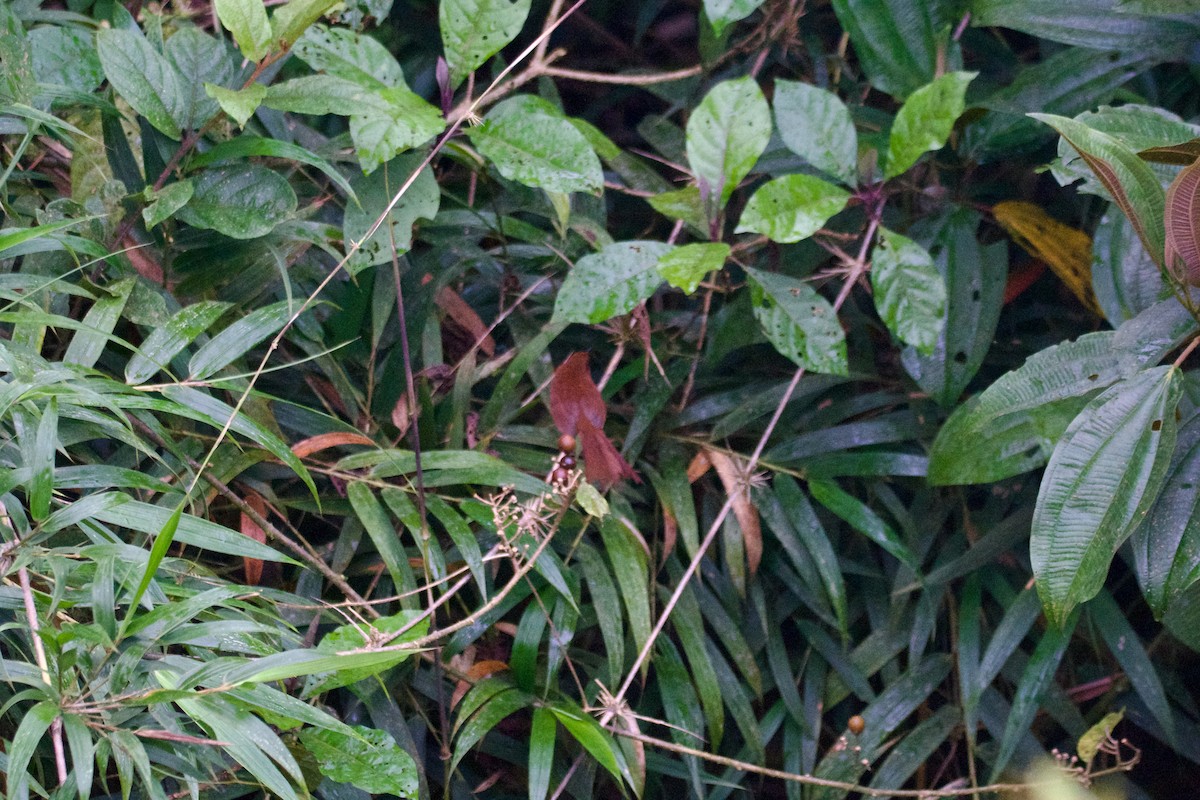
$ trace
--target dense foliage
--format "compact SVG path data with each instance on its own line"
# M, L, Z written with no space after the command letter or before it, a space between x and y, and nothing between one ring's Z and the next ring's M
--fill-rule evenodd
M438 797L785 796L827 800L906 787L980 796L1009 792L1044 753L1080 785L1102 780L1127 797L1172 796L1200 766L1200 698L1188 678L1200 646L1200 384L1187 366L1200 321L1200 74L1195 0L576 0L231 0L10 2L0 7L0 265L0 607L0 763L7 797Z

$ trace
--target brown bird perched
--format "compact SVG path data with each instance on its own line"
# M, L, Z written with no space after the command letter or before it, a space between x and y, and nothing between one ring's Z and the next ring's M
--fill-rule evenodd
M591 377L588 365L589 356L585 351L571 354L557 369L550 382L550 410L556 426L565 439L572 436L581 443L586 479L602 490L606 490L622 479L628 478L640 483L638 476L603 433L607 410L599 390Z

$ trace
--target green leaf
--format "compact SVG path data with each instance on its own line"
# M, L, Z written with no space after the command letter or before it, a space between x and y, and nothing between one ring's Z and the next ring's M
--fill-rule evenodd
M672 219L681 220L692 227L696 232L707 234L708 225L704 205L699 188L695 186L688 186L681 189L663 192L647 197L646 201L656 211Z
M455 769L464 755L498 723L517 711L531 704L534 698L509 686L488 698L479 710L462 723L462 719L466 717L467 703L464 699L460 712L459 725L456 725L456 744L450 764L451 773Z
M716 208L722 208L739 184L749 173L766 147L772 131L770 108L760 88L753 78L745 77L718 83L704 98L690 116L686 130L686 149L688 161L699 183L701 196Z
M94 219L94 217L66 220L28 228L6 229L0 232L0 254L23 243L52 234Z
M202 345L189 360L188 377L193 380L204 380L246 353L269 336L282 328L292 314L292 304L287 301L281 301L255 310L235 321Z
M374 38L345 28L317 25L310 28L297 42L292 52L316 71L354 82L365 88L373 90L391 87L407 88L402 69L396 59L381 42Z
M966 88L978 73L970 72L953 72L942 76L912 93L899 110L890 133L884 178L892 178L908 170L924 153L941 149L945 144L956 120L963 114Z
M605 518L609 512L609 505L601 493L591 484L584 480L580 484L576 491L575 500L583 511L589 515L599 519Z
M439 24L446 61L450 68L452 85L457 86L461 81L509 43L520 33L530 9L531 0L442 0L439 4Z
M174 539L188 545L227 555L277 562L296 563L273 549L237 532L201 518L184 513L179 520ZM157 535L167 527L175 510L131 500L116 506L97 509L95 515L98 521L153 535Z
M230 303L215 301L202 301L183 308L164 323L151 332L140 348L127 363L125 371L126 382L132 385L141 384L160 372L169 369L170 361L188 345L213 324L231 307Z
M1135 152L1113 137L1070 119L1052 115L1035 113L1028 115L1053 127L1076 149L1132 223L1139 237L1156 264L1162 264L1164 245L1164 214L1165 196L1161 185L1149 165L1138 157Z
M932 17L938 5L910 0L834 0L833 7L842 28L849 37L859 61L873 85L882 91L899 98L905 97L936 77L938 43L934 32L943 22Z
M258 62L272 50L272 31L263 0L215 0L214 7L218 17L225 28L230 31L243 55L248 61Z
M1126 0L973 0L971 5L972 25L984 27L1007 27L1053 41L1100 50L1144 53L1159 58L1175 58L1195 42L1200 33L1200 27L1194 17L1173 17L1161 15L1130 13L1122 7Z
M7 750L6 772L8 787L7 797L11 799L28 796L28 767L39 742L52 722L59 716L58 709L54 703L43 701L34 705L23 715Z
M565 701L561 701L549 707L557 720L618 782L622 780L622 772L617 760L614 744L609 734L604 731L594 719L577 706L570 705Z
M217 101L223 111L236 122L240 127L244 127L263 101L267 94L267 87L256 82L242 89L234 90L209 83L205 83L204 88L209 97Z
M1027 734L1051 684L1074 630L1078 614L1068 615L1060 626L1050 626L1045 630L1018 683L1011 710L1007 717L997 756L992 766L991 780L997 779L1010 761L1022 736Z
M833 480L809 480L809 490L814 499L910 568L919 573L919 562L895 531L864 503L843 490Z
M1007 245L1003 242L982 246L975 235L981 218L974 212L961 211L952 215L931 246L931 252L936 252L935 262L946 288L947 300L944 320L939 329L932 352L926 357L910 346L902 352L902 363L914 380L944 408L952 408L982 364L993 341L1003 302L1007 271Z
M668 244L650 241L633 241L610 244L598 253L591 253L579 259L571 269L563 283L556 299L552 322L599 323L630 311L640 302L650 297L663 281L657 267L660 261L672 248Z
M959 721L958 709L951 704L941 707L931 716L918 723L889 754L882 764L873 769L872 787L880 789L901 786L921 767L926 764L936 749L946 741Z
M42 409L36 432L31 441L22 437L22 443L31 447L23 446L25 460L32 473L32 477L28 486L28 504L30 517L35 521L43 521L49 516L53 489L54 468L59 440L58 425L59 421L57 397L51 396Z
M142 575L129 603L129 609L121 625L121 636L135 618L139 604L155 575L158 568L175 538L183 513L182 502L171 514L162 528L156 535Z
M943 329L946 300L946 285L926 249L907 238L881 227L879 242L873 252L871 275L875 306L884 322L897 338L926 355L931 354Z
M98 298L82 320L83 328L73 335L62 360L67 364L74 364L87 368L94 367L108 342L135 285L134 279L128 278L113 283L105 287L105 294Z
M1099 751L1100 745L1113 734L1117 725L1124 717L1124 708L1118 711L1108 713L1086 731L1078 740L1076 750L1078 756L1085 766L1090 764Z
M807 283L785 276L747 268L746 272L750 282L754 313L767 337L779 352L800 366L812 371L840 375L849 374L844 332L831 305Z
M785 145L815 167L849 185L857 184L858 162L857 133L849 111L843 102L833 93L809 84L781 79L776 81L773 102L776 126Z
M379 89L372 102L350 117L350 132L356 148L356 154L365 173L369 174L382 164L391 160L398 154L424 144L444 130L445 122L439 110L405 87Z
M983 392L955 410L940 430L931 450L928 480L935 485L982 483L995 481L1033 469L1044 464L1064 430L1097 391L1135 372L1141 364L1116 352L1111 331L1084 335L1077 340L1046 348L1030 357L1023 366L1001 377Z
M244 135L222 142L189 160L187 168L192 169L226 161L236 161L249 156L257 156L286 159L311 166L319 170L341 189L353 203L358 204L359 201L349 181L327 160L298 145L280 140L248 135Z
M532 725L529 737L530 747L528 771L529 796L531 800L544 800L548 794L552 772L557 724L553 711L544 706L540 706L533 711Z
M297 201L295 193L286 179L274 171L256 164L239 164L208 169L194 179L194 193L189 203L178 212L179 218L196 227L211 229L235 239L254 239L270 233L277 225L296 211Z
M351 80L333 75L310 75L269 85L263 104L276 110L315 115L333 114L348 116L365 113L368 108L378 106L383 102L377 89L365 87Z
M488 113L482 124L468 128L468 135L480 154L487 158L505 178L530 186L560 193L581 192L599 192L603 185L603 173L599 159L583 134L545 100L531 95L518 95L500 103ZM496 0L507 5L510 0Z
M103 69L97 54L92 31L82 28L41 25L25 32L30 45L32 60L31 72L40 83L71 88L85 94L91 94L100 85L104 78Z
M761 186L749 200L734 233L753 232L764 234L773 241L784 243L794 243L812 236L832 217L844 208L850 196L845 190L813 176L801 174L793 174L774 179Z
M639 651L649 640L653 621L651 617L647 555L640 540L625 522L610 514L601 521L600 529L605 551L611 564L629 620L629 626L635 644Z
M184 76L194 76L206 80L215 85L222 85L235 80L234 59L224 43L192 26L184 26L167 40L164 51L180 79L180 86L183 96L178 120L184 130L196 129L206 124L218 111L218 104L206 92L205 86L200 79L188 80Z
M416 798L418 794L417 766L412 756L402 749L386 731L355 725L352 736L335 730L307 728L300 733L300 741L315 758L321 774L336 782L350 784L368 793L394 795L403 798Z
M1102 217L1093 237L1092 282L1097 300L1110 324L1117 326L1155 304L1170 292L1161 271L1139 240L1131 222L1114 208L1110 207L1109 211Z
M275 9L271 18L272 45L287 50L323 15L334 6L338 4L339 0L289 0L285 4Z
M722 268L731 251L730 245L722 243L696 243L673 248L660 257L656 266L657 271L671 286L681 289L687 294L692 294L706 275Z
M1090 615L1114 658L1132 685L1136 693L1166 735L1167 740L1174 748L1179 746L1178 733L1173 712L1157 670L1140 637L1126 616L1125 609L1121 608L1107 591L1101 591L1088 607Z
M359 199L359 206L348 205L343 218L343 235L348 247L350 242L362 242L361 246L353 255L347 265L352 274L370 266L391 263L393 243L398 255L407 252L412 244L413 228L418 219L433 219L437 213L440 201L440 190L430 168L420 168L424 158L421 153L410 153L395 158L384 167L368 176L357 178L350 185ZM395 194L419 167L422 171L388 214L383 223L369 238L364 238L376 220L387 209Z
M582 575L587 585L591 603L595 609L604 647L604 654L608 667L608 673L611 680L619 680L624 666L625 630L618 591L604 559L594 547L584 543L579 546L577 553Z
M141 212L147 229L151 229L172 216L190 200L194 192L194 187L190 179L184 179L170 184L154 194L153 199Z
M416 588L415 578L408 560L408 556L394 526L376 495L368 485L360 481L354 481L347 486L347 495L352 507L375 546L396 587L403 592L409 592Z
M115 29L102 29L97 34L97 51L106 76L118 94L122 97L155 128L172 139L180 140L184 111L183 81L167 58L160 53L141 35L132 31Z
M1030 554L1039 593L1050 621L1063 625L1073 608L1099 592L1116 550L1148 512L1164 482L1176 438L1175 409L1183 392L1177 368L1165 366L1145 371L1106 390L1083 409L1056 446L1043 477L1032 524Z
M763 0L704 0L704 14L709 21L715 34L720 37L727 26L747 17L763 4Z
M1153 509L1133 534L1131 544L1134 565L1147 603L1157 619L1161 619L1174 602L1181 600L1186 590L1200 578L1200 495L1195 490L1200 480L1200 441L1176 454L1167 480Z

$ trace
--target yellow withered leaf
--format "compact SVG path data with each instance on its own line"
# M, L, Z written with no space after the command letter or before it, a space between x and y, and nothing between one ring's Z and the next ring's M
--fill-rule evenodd
M995 218L1017 244L1033 256L1045 262L1090 311L1098 315L1103 314L1092 288L1091 270L1092 254L1092 241L1088 235L1053 218L1036 204L1020 201L1007 201L995 205L992 210Z

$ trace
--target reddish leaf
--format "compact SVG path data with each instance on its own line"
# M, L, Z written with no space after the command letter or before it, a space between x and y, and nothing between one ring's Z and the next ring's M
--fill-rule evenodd
M1166 146L1149 148L1138 152L1139 157L1145 160L1153 162L1185 166L1194 163L1200 156L1200 139L1194 139L1189 141Z
M240 516L240 533L260 543L266 543L266 533L250 516L243 512ZM243 558L246 584L257 585L262 581L263 563L260 559L247 557ZM261 517L265 516L266 508L264 501L258 494L251 492L245 496L245 502Z
M1194 162L1178 174L1166 193L1165 216L1166 241L1165 246L1166 268L1193 285L1200 285L1200 162Z
M550 410L556 426L561 433L576 437L581 443L585 465L585 474L589 482L604 490L626 477L640 482L635 472L602 432L607 412L602 396L592 379L588 367L588 353L576 352L567 358L556 370L550 383Z
M330 432L309 437L298 442L291 447L292 451L298 458L304 458L317 452L334 447L350 445L359 445L371 447L375 447L376 443L368 437L362 434L347 432Z

